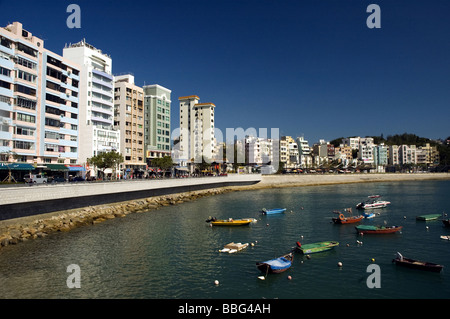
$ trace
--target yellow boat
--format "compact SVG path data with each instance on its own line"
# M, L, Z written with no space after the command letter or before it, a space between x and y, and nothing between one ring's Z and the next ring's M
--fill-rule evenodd
M252 222L256 221L256 220L252 218L240 219L232 219L232 218L220 220L213 218L209 219L205 222L211 222L211 225L216 226L239 226L248 225Z

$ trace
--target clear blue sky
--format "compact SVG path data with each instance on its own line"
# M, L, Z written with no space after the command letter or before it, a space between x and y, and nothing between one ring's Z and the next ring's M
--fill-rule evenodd
M179 125L178 97L195 94L204 102L213 102L216 106L216 126L225 132L225 128L279 128L282 135L303 136L312 144L322 138L328 140L343 136L392 135L407 132L430 138L445 138L450 135L450 0L415 1L345 0L227 0L71 1L0 1L0 25L7 26L8 22L21 21L26 29L45 40L45 47L61 55L65 43L77 42L83 39L112 56L114 73L133 72L138 85L157 83L172 90L172 130ZM71 2L81 6L81 29L68 29L66 8ZM381 7L381 29L368 29L366 7L373 2Z

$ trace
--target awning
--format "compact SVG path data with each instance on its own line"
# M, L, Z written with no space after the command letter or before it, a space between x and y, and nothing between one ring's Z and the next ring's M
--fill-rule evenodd
M27 163L9 163L1 162L0 165L0 170L21 170L28 171L33 170L36 168L32 165Z
M68 169L70 171L85 171L85 168L83 166L79 165L65 165Z
M176 170L184 171L188 171L188 168L186 167L175 167Z
M66 165L62 164L46 164L46 169L44 170L57 171L69 171L69 169Z

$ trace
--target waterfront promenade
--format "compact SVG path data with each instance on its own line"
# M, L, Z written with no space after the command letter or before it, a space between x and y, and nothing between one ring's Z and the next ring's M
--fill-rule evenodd
M107 182L97 182L69 183L53 185L17 186L5 187L0 189L0 220L29 216L51 212L112 203L151 197L229 186L243 186L261 182L261 175L257 174L240 175L235 173L227 176L191 178L182 179L130 180Z

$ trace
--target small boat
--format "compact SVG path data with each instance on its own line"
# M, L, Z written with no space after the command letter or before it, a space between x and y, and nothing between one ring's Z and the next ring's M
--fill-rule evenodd
M342 212L338 211L334 211L335 214L338 214L338 217L333 217L332 220L335 224L345 224L356 223L360 221L365 217L361 215L355 216L350 216L346 217ZM351 208L347 208L343 211L346 212L350 212L351 215L352 211Z
M364 225L360 225L355 227L358 233L361 234L383 234L394 233L399 231L404 227L402 226L380 226Z
M240 243L236 243L232 242L226 245L225 245L223 249L219 250L219 252L223 252L234 253L242 250L248 247L250 245L247 243L244 244Z
M363 213L364 218L369 219L373 218L375 217L375 213L371 212L373 213L365 213L367 212Z
M339 242L333 241L323 241L325 242L320 242L308 244L303 245L299 242L296 243L297 245L296 249L305 254L317 253L321 252L328 251L339 245Z
M403 257L400 253L397 253L397 257L391 261L395 262L398 265L404 266L410 268L418 269L423 270L434 272L440 272L443 268L445 266L437 264L428 262L427 262L411 259Z
M275 214L284 213L286 210L286 208L276 208L267 210L264 208L263 207L262 212L263 214L267 215L271 214Z
M356 207L358 209L370 209L381 208L385 207L391 203L388 201L380 200L379 198L382 196L378 195L372 195L367 197L369 198L365 201L357 204Z
M441 217L443 215L441 214L428 214L424 215L416 216L416 220L425 221L435 220Z
M269 260L262 262L257 262L256 265L259 270L267 274L268 273L280 273L285 271L291 267L292 265L293 258L293 254L289 252L289 254L270 260Z
M206 220L206 222L210 222L212 226L241 226L248 225L252 222L255 222L256 220L252 218L240 219L235 219L231 218L227 219L219 220L214 217Z
M444 240L450 240L450 236L445 235L441 235L440 238Z

